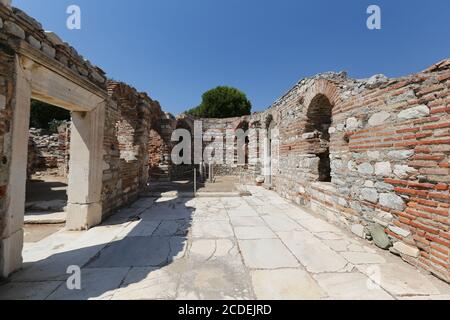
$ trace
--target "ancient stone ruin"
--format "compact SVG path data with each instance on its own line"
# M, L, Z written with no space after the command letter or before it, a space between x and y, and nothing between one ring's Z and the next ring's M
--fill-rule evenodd
M183 128L193 133L196 120L202 121L202 131L214 132L225 140L223 157L236 158L235 137L229 135L227 129L253 129L245 142L245 163L215 164L215 174L240 176L249 184L260 183L299 205L306 206L330 220L402 257L405 261L428 271L446 281L450 280L450 60L442 61L419 73L396 79L389 79L381 75L363 80L350 79L345 73L327 73L301 80L266 111L235 119L197 119L184 115L177 118L164 112L158 102L124 83L108 80L106 73L80 56L76 50L53 33L44 31L39 23L18 9L0 4L0 276L7 277L22 266L22 258L25 187L27 176L28 125L31 99L39 100L71 111L70 140L61 158L56 159L57 167L69 168L68 183L67 230L85 230L97 225L120 208L134 201L155 181L167 181L177 179L193 165L174 165L171 158L173 130ZM202 152L209 143L202 142ZM268 164L260 159L271 158Z

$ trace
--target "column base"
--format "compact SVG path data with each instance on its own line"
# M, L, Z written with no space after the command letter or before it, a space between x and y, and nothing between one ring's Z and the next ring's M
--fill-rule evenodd
M73 204L69 203L67 208L67 212L66 229L70 231L78 231L87 230L101 223L102 221L102 205L98 203L86 204Z
M14 272L20 270L22 267L23 262L22 253L24 238L24 233L22 228L11 235L7 238L0 240L0 278L6 278Z

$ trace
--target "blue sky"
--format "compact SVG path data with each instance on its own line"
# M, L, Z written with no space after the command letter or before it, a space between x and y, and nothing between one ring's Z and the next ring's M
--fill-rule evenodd
M327 0L126 0L13 0L13 5L20 8L41 22L46 30L52 30L76 48L81 54L106 71L109 77L122 81L150 94L153 99L159 100L165 110L177 114L200 104L202 92L219 85L235 86L245 92L253 104L253 112L265 109L300 79L320 72L345 70L353 78L365 78L380 72L393 77L420 71L434 63L450 56L450 1L446 0L379 0ZM366 9L371 4L378 4L382 10L382 30L371 31L366 28ZM80 5L82 12L82 30L71 30L66 29L66 8L72 4Z

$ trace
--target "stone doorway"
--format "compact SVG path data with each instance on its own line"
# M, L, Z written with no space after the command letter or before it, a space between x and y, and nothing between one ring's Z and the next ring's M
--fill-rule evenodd
M70 173L68 179L68 196L66 229L71 230L85 230L100 223L102 219L101 189L102 185L102 153L106 95L102 95L100 90L96 91L93 87L68 73L64 74L64 70L50 67L43 61L35 60L26 56L15 54L14 100L11 139L11 155L8 186L9 196L3 239L1 245L2 251L0 276L6 277L22 267L22 252L24 237L24 219L27 173L28 143L29 136L30 104L32 98L71 111L72 117L72 127L70 139L70 149L74 151L70 159Z
M25 209L25 226L36 225L35 231L40 225L59 224L64 224L66 219L68 176L70 153L70 122L71 116L70 111L40 102L36 100L31 100L30 124L28 146L28 155ZM30 234L25 231L25 238Z

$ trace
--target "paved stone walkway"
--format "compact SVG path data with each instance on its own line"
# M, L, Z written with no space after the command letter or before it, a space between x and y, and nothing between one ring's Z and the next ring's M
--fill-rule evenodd
M318 217L282 199L275 193L261 188L249 187L254 196L241 198L153 199L141 199L130 208L122 211L104 224L85 232L58 232L34 244L28 244L24 250L25 268L0 287L0 299L423 299L450 299L449 285L406 264L399 258L376 248ZM82 266L82 289L69 291L66 285L66 268L71 265Z

